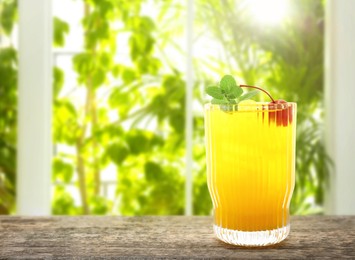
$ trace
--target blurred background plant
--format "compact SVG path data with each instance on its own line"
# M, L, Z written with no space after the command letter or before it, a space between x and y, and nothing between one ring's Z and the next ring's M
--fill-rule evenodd
M16 116L17 106L17 95L16 91L17 87L17 52L15 48L15 44L10 37L17 17L16 1L0 1L0 214L8 214L14 211L15 207L16 165L16 130L17 120Z
M184 214L185 132L185 93L184 46L184 41L186 6L177 0L155 1L146 0L126 1L95 0L79 1L66 0L67 4L79 6L81 13L75 15L82 21L77 24L62 17L54 17L54 57L53 138L54 144L53 169L53 214L112 214L133 215ZM296 185L291 207L292 214L308 214L321 212L330 169L330 161L326 154L322 139L323 131L323 36L324 1L289 0L288 16L278 23L269 25L255 18L257 14L250 13L253 9L245 1L217 0L210 1L196 0L195 5L195 57L194 119L193 212L198 215L210 214L212 206L207 189L202 105L206 102L203 88L228 73L235 75L239 82L264 86L277 97L298 102ZM0 1L1 25L0 64L0 213L7 214L14 211L16 142L16 84L17 74L16 51L10 36L16 17L16 0ZM70 51L72 33L82 45L80 50ZM54 1L56 7L65 1ZM260 1L255 1L254 6L262 6Z

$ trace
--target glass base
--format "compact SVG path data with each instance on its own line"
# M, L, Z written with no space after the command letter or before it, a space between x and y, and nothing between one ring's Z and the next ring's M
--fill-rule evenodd
M280 242L284 240L288 235L290 231L290 225L288 225L278 229L262 231L251 231L253 232L233 230L224 228L214 225L214 232L219 239L226 243L235 245L246 246L265 246L275 244Z

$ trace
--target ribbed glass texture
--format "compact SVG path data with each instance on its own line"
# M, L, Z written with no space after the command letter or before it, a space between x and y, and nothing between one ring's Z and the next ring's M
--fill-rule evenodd
M250 104L241 104L233 106L205 105L205 129L208 188L213 202L214 212L214 230L218 238L225 242L238 245L255 246L262 246L277 243L286 238L289 232L289 206L295 183L295 142L296 120L296 103L271 104L257 102Z

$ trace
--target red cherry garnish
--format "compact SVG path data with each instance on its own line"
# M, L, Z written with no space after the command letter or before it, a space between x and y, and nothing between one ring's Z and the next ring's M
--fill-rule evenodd
M271 103L278 104L283 104L287 103L287 101L279 99L280 100L276 100Z
M288 124L288 109L286 105L284 105L288 103L284 100L275 100L274 102L270 102L269 107L269 109L275 109L278 111L274 112L269 112L269 116L271 119L271 120L275 121L275 117L277 126L287 126Z
M257 89L267 94L272 101L269 103L268 108L270 110L277 110L275 111L270 111L269 114L269 124L276 121L277 126L287 126L288 122L292 123L292 106L287 106L287 101L283 100L274 100L270 94L265 90L259 87L247 85L240 85L240 87L252 88ZM264 113L263 115L263 121L264 119Z

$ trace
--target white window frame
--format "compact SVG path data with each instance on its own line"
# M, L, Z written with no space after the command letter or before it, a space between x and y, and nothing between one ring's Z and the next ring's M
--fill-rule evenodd
M330 190L327 195L326 214L344 215L355 214L355 44L355 19L354 15L355 5L355 1L351 0L327 0L326 5L325 62L325 86L326 144L327 150L334 162L334 168L332 172L330 183Z
M51 130L52 98L52 64L51 60L52 42L52 24L51 1L45 0L19 0L19 62L18 107L17 174L17 192L16 196L17 204L17 214L22 215L51 215L51 161L52 157Z

